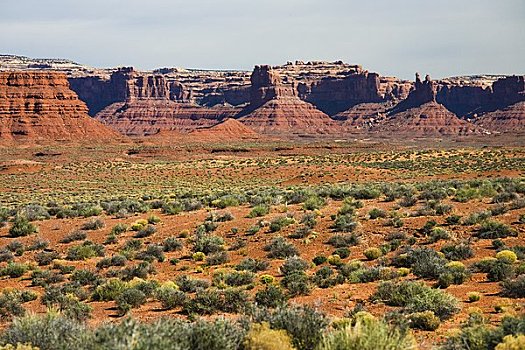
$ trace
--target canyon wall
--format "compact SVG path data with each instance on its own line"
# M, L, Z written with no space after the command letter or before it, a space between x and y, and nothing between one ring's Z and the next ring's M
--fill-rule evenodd
M87 113L87 108L84 102L79 99L75 92L71 90L66 76L62 73L39 71L19 72L0 72L0 141L41 141L64 140L80 141L85 140L95 141L100 140L109 140L119 138L117 134L91 118Z

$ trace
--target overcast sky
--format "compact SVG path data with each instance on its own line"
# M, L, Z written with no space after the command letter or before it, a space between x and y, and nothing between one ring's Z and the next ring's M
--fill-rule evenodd
M525 0L181 0L0 0L0 52L35 57L59 57L98 67L129 65L142 69L177 66L191 68L222 69L250 69L256 64L279 64L296 60L343 60L350 63L357 63L372 71L412 79L415 71L438 78L451 75L488 73L525 74Z

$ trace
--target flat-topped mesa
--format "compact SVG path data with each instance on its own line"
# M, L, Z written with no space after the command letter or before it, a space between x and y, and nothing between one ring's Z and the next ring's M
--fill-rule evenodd
M512 105L525 100L525 87L524 76L510 76L497 79L490 85L484 84L468 85L464 85L446 81L439 84L437 96L437 101L458 115L463 117L474 118L482 114L499 110L504 109Z
M393 109L392 113L397 113L416 107L420 106L426 103L432 102L436 102L436 86L432 80L431 80L429 75L426 75L424 82L421 79L419 73L416 73L416 77L414 87L410 92L406 99L402 101Z
M118 139L119 135L88 116L86 106L70 88L66 76L62 73L43 71L9 71L0 73L0 142L23 142L68 140L73 141L92 141Z

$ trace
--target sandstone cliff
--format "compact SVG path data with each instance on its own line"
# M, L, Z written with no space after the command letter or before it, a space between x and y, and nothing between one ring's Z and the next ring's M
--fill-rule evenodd
M24 72L20 71L12 72L0 72L0 141L5 142L15 141L20 142L69 140L74 141L83 141L87 140L95 142L102 140L118 139L120 136L93 119L87 113L87 107L70 88L66 76L61 73L38 71Z
M388 117L383 121L374 125L370 129L371 132L394 135L410 135L411 137L426 136L441 136L445 135L456 136L461 136L484 133L485 131L469 122L460 119L453 113L444 106L436 102L436 87L434 83L427 74L423 82L419 75L417 73L414 88L410 93L407 98L399 103L388 112Z
M239 116L241 122L259 133L272 134L320 134L338 132L338 125L327 115L315 108L313 105L303 101L297 97L294 83L284 84L279 75L268 66L256 66L251 77L251 97L250 104Z

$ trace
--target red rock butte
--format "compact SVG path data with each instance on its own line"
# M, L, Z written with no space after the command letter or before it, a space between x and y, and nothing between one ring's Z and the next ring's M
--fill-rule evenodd
M0 72L0 143L64 140L71 141L105 141L122 138L121 136L90 117L87 112L87 108L84 102L80 100L75 92L71 90L65 74L53 72L38 71L24 72L19 71L15 72Z
M329 116L317 109L311 104L300 99L295 92L294 85L289 85L283 84L278 74L272 70L269 66L256 66L251 77L251 96L250 105L240 115L239 121L260 133L269 134L323 134L340 132L337 124Z

